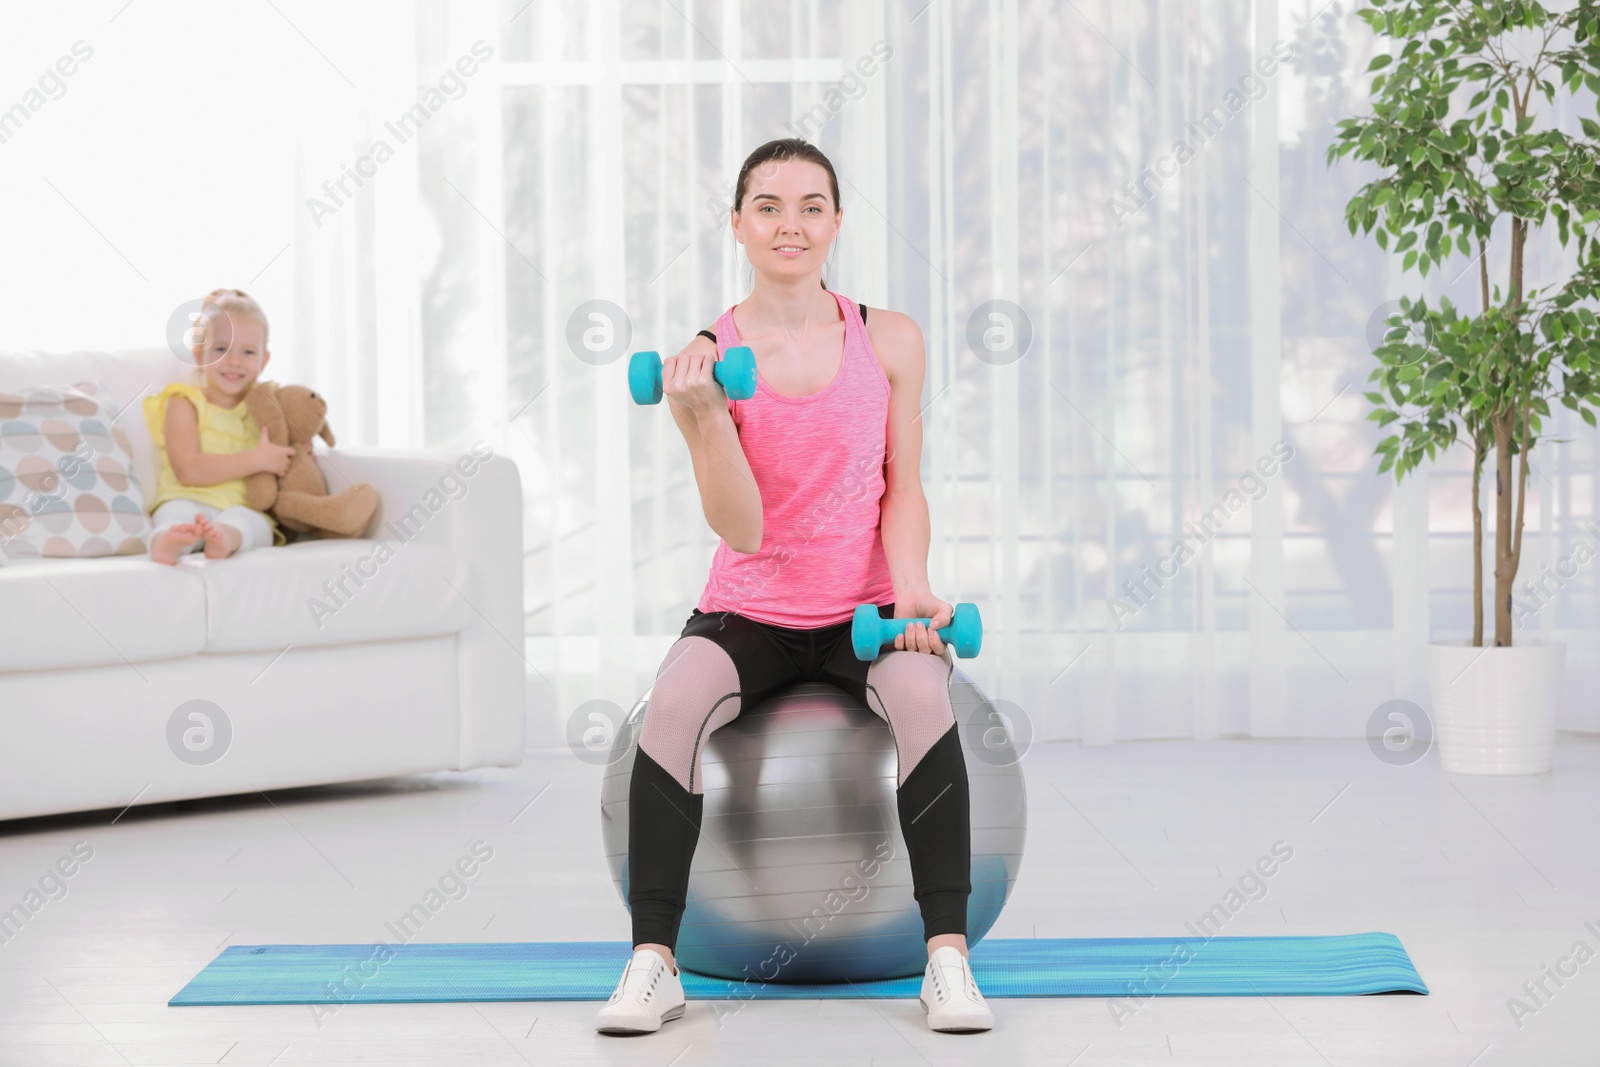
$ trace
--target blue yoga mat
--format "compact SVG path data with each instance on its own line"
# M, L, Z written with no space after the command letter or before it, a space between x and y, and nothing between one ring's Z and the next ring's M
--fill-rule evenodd
M969 948L973 974L986 998L1309 995L1353 995L1428 991L1396 936L1387 932L1330 936L1171 938L987 939ZM632 951L626 941L229 946L169 1001L169 1005L310 1004L481 1001L608 1000ZM920 993L921 976L866 982L787 984L705 977L683 970L680 977L689 999L798 999L915 998Z

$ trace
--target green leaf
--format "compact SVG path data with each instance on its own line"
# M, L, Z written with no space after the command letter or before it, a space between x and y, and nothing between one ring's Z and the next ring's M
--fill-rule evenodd
M1384 53L1375 57L1369 65L1367 72L1375 71L1383 68L1387 66L1392 62L1394 57L1390 54Z
M1579 412L1583 418L1591 427L1595 427L1597 423L1596 417L1592 409L1584 408Z
M1418 251L1414 249L1405 254L1402 266L1403 271L1411 269L1418 257Z

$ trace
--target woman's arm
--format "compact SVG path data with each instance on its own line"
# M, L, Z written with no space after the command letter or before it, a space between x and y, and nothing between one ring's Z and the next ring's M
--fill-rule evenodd
M930 537L929 511L920 480L920 462L922 443L921 397L925 371L925 349L919 325L907 315L878 309L873 314L868 334L885 367L891 388L887 430L886 489L880 505L880 532L897 604L911 603L930 594L927 566ZM914 612L903 616L897 608L899 617L916 617Z
M763 513L758 489L729 410L725 393L711 378L710 370L717 354L716 346L705 337L697 337L698 346L693 343L663 365L663 382L672 415L689 448L693 469L707 523L734 550L749 555L759 551L763 535ZM680 384L688 385L697 356L704 356L705 380L698 383L701 393L714 393L713 399L698 409L673 394Z
M267 441L264 430L261 442L251 450L235 453L206 453L200 449L198 415L191 401L181 396L172 396L167 403L164 428L166 453L174 474L183 485L209 486L239 478L265 469L281 475L286 471L294 450L287 446L276 446Z
M698 332L683 349L683 353L698 354L704 354L714 359L718 358L718 347L716 343Z

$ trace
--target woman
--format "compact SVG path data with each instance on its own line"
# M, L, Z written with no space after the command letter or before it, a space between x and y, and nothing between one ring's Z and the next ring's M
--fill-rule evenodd
M663 363L663 391L689 449L706 519L721 537L701 599L657 672L632 773L629 800L629 892L634 952L611 999L595 1018L601 1033L649 1033L686 1010L674 952L703 811L702 753L709 734L767 697L802 681L823 680L857 697L891 726L898 753L897 804L929 955L920 998L932 1030L988 1030L994 1021L968 967L965 933L971 859L968 782L947 684L953 661L935 630L949 623L953 607L931 593L926 572L930 520L919 478L924 350L919 327L906 315L875 309L870 334L856 303L827 289L820 273L842 223L837 178L828 158L802 139L782 139L761 146L742 164L731 210L732 228L756 272L751 296L723 313L714 332ZM848 636L856 604L877 603L881 617L931 619L910 626L871 664L856 659ZM759 383L750 400L731 401L711 375L717 352L747 343L756 355Z

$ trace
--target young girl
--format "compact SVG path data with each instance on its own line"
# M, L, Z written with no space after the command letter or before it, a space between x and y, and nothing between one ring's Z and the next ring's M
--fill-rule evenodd
M907 315L874 309L870 335L856 303L827 289L820 272L840 228L839 185L828 158L802 139L767 142L746 159L737 181L730 221L755 271L753 292L719 318L713 338L663 361L662 388L688 446L706 520L721 537L705 590L655 677L629 784L629 894L634 952L610 1001L597 1013L596 1028L605 1033L647 1033L684 1014L685 1003L674 954L705 802L701 758L708 735L765 696L802 681L821 680L843 689L889 722L898 757L897 804L929 958L920 995L930 1029L951 1032L989 1030L994 1019L967 965L966 922L970 883L970 805L966 769L948 686L953 663L936 630L949 622L954 608L931 593L927 574L930 518L920 481L920 406L925 360L921 331ZM930 619L910 626L870 664L856 659L848 635L859 602L875 603L882 617ZM731 401L712 376L718 350L749 343L759 364L757 393L746 401Z
M192 350L197 369L194 382L175 382L143 402L147 424L160 456L160 471L152 507L154 530L150 552L153 560L171 565L182 555L203 547L206 558L217 559L242 551L285 541L270 517L246 506L245 476L259 471L286 474L295 449L271 443L250 415L244 400L269 358L266 317L256 301L240 290L220 288L203 297L201 320L194 325Z

